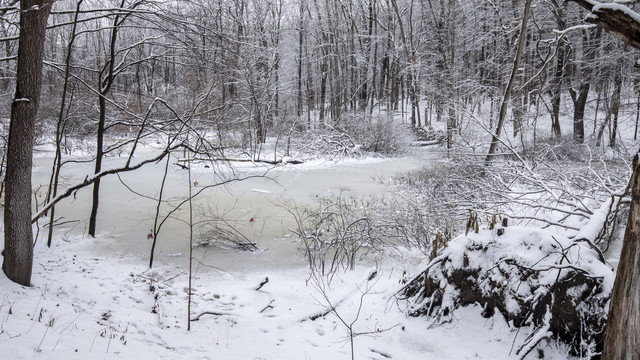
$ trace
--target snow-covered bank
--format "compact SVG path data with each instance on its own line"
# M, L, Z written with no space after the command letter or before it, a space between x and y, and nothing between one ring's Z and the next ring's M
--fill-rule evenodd
M200 266L194 279L192 317L205 312L215 312L223 315L205 314L192 323L191 331L187 331L186 267L164 266L148 271L144 262L122 249L120 253L107 255L95 252L101 242L114 241L110 238L90 239L75 237L51 247L37 246L32 288L16 285L0 274L0 347L3 359L87 359L108 358L137 359L348 359L351 355L346 328L332 312L313 321L304 319L326 310L327 304L317 286L308 281L307 268L255 272L229 273ZM370 291L366 291L368 269L364 268L342 275L327 292L330 300L337 305L337 313L349 323L354 320L361 304L362 309L353 326L354 333L367 333L354 338L354 351L356 359L516 359L510 352L515 337L523 338L527 331L516 332L499 316L484 320L477 309L471 308L458 312L451 323L433 327L427 319L406 317L390 298L389 290L396 289L405 269L397 258L383 263L376 278L370 282ZM546 359L567 359L566 349L551 345L544 349ZM266 277L270 280L259 290L255 290Z

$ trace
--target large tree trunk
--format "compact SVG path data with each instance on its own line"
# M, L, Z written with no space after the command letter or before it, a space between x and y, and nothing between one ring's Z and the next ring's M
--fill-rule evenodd
M636 360L640 359L640 230L640 171L638 161L638 154L634 159L634 171L631 179L632 183L632 200L619 263L610 303L605 340L604 355L605 360L616 360L623 359Z
M571 0L583 7L591 12L590 16L585 17L585 21L591 23L595 24L636 49L640 50L640 21L638 21L637 14L629 8L622 6L597 6L600 3L588 0Z
M5 231L5 241L3 270L9 279L22 285L29 286L31 277L33 256L33 238L31 220L31 203L32 193L31 184L33 144L35 133L35 123L39 102L42 79L42 59L47 21L51 7L51 2L46 0L26 0L20 2L20 29L15 97L11 107L11 120L8 140L4 219Z

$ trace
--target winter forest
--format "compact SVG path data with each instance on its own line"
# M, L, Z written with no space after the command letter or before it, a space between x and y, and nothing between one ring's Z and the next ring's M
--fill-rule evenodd
M640 247L640 168L637 157L640 114L640 18L638 1L550 0L0 0L0 167L3 246L0 282L0 358L5 359L444 359L640 359Z

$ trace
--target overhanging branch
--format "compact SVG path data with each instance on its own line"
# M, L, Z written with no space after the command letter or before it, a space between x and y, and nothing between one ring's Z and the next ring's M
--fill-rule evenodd
M640 50L640 15L632 10L628 7L617 3L603 3L591 0L571 0L592 13L585 17L585 21L601 27L608 32L636 49Z
M168 146L159 154L152 158L144 160L137 164L133 165L128 164L122 167L115 168L104 170L91 176L87 176L82 182L69 187L63 192L54 197L37 212L32 217L32 223L34 223L58 202L63 199L70 196L75 192L94 183L103 177L109 175L133 171L138 169L147 164L157 162L161 160L170 152L185 145L181 143L176 145Z

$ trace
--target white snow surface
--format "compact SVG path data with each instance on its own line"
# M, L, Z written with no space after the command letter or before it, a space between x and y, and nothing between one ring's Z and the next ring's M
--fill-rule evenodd
M240 220L255 218L255 224L244 224L263 252L240 254L217 248L203 249L195 256L191 313L193 318L206 311L219 314L204 314L187 329L188 243L178 221L175 229L163 230L153 269L148 268L148 230L153 220L154 202L131 194L113 176L102 183L108 194L101 203L99 232L103 234L94 239L83 236L90 191L85 189L58 206L57 213L71 224L56 231L51 249L40 239L36 244L31 288L17 285L0 273L0 359L305 359L350 359L351 353L347 329L334 312L310 321L311 316L327 312L327 301L309 276L309 270L297 248L301 245L288 236L287 224L273 213L274 205L270 197L292 196L297 199L309 196L300 185L316 187L315 191L324 191L330 182L335 187L349 185L366 192L378 189L379 168L389 171L391 162L398 167L398 160L370 159L363 161L349 160L339 163L318 162L277 168L278 184L249 182L234 185L233 191L244 196L229 202L244 216ZM490 319L482 319L479 308L473 306L456 311L450 324L434 325L430 319L408 317L392 297L406 273L415 272L419 256L407 250L381 255L374 261L362 261L356 270L338 274L326 292L342 319L353 324L355 359L517 359L512 346L527 336L527 329L513 329L498 315ZM162 162L123 177L128 186L145 195L155 196L152 190L161 177ZM571 359L566 347L552 343L541 344L546 359ZM34 176L48 182L49 154L36 157ZM182 184L180 191L173 188L170 196L181 197L186 192L184 172L175 166L169 184ZM78 165L68 169L65 179L68 183L82 181L90 166ZM194 169L194 178L202 187L212 181L212 170L204 167ZM372 264L377 265L378 276L372 282L367 279ZM410 160L400 170L413 168L425 160ZM209 195L220 201L222 192ZM269 281L259 290L255 289L268 277ZM534 360L538 356L533 352L526 358ZM107 159L106 166L118 159ZM200 262L208 251L207 262Z
M204 311L220 312L226 315L204 315L187 330L187 268L159 267L149 271L144 263L124 249L118 254L96 254L99 243L114 240L107 237L93 239L74 237L51 247L37 246L32 288L11 283L2 273L0 277L0 347L3 359L258 359L349 359L350 353L347 330L333 313L312 321L303 319L327 309L317 288L305 282L309 276L306 268L232 274L200 267L193 280L192 317ZM354 326L355 332L369 334L357 336L354 341L356 359L516 359L510 350L513 339L527 336L525 331L516 332L499 316L486 320L479 315L481 309L472 307L458 311L453 323L432 327L426 318L408 318L387 298L402 273L387 267L372 283L373 289L362 298L362 310ZM369 269L362 268L334 280L328 294L333 303L345 299L337 307L338 313L348 322L355 320ZM545 347L546 359L568 359L565 349L552 344ZM254 290L267 275L270 281L259 291ZM402 269L397 263L392 267Z

